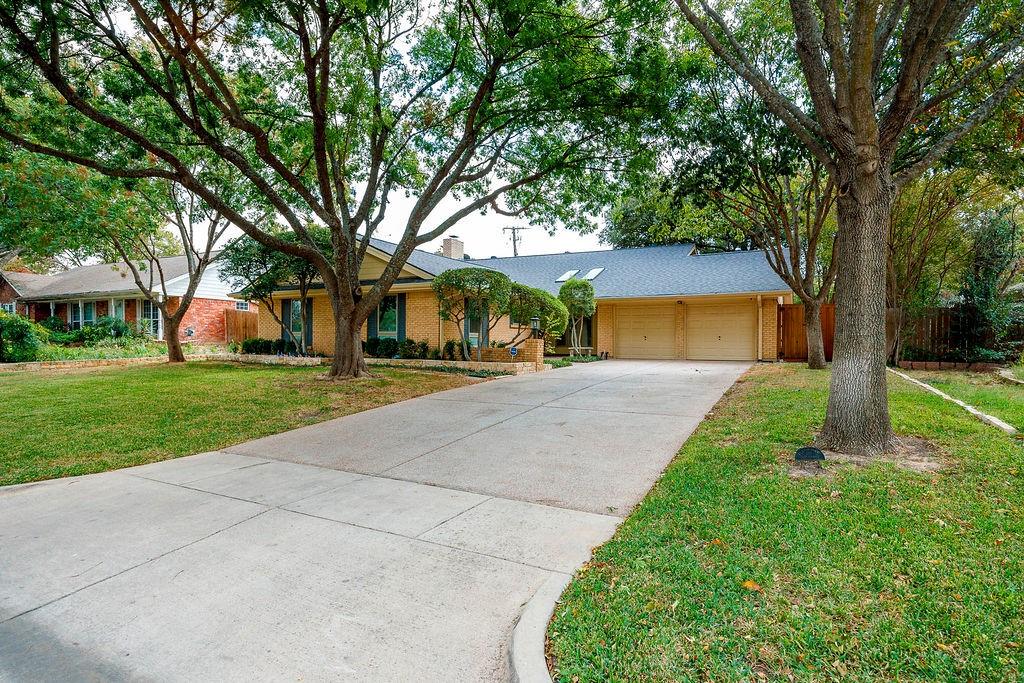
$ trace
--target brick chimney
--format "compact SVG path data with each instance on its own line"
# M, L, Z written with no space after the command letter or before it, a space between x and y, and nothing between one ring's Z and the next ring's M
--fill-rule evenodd
M463 260L464 254L464 244L457 236L453 235L443 239L441 252L443 256L458 260Z

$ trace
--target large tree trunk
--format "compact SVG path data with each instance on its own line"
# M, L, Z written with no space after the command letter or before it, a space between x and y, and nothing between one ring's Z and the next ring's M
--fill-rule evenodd
M812 298L804 302L804 312L805 316L804 323L807 343L808 365L809 369L826 369L826 360L823 337L821 326L820 301Z
M168 362L173 363L182 363L186 361L179 337L180 320L175 317L169 316L164 318L164 337L166 341L168 353Z
M890 178L880 171L860 178L848 185L850 189L838 199L838 229L835 252L840 260L835 290L836 330L830 392L825 422L819 436L821 447L845 453L875 455L892 450L894 443L887 402L885 311L886 256L890 215L895 192Z
M363 353L362 344L362 327L361 322L357 323L352 313L340 311L340 306L335 306L335 351L331 366L327 376L334 379L340 379L365 377L370 375Z

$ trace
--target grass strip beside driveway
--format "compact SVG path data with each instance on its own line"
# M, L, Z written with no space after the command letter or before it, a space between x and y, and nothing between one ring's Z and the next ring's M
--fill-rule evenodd
M0 421L0 486L109 470L207 451L468 383L463 375L394 368L374 368L374 378L329 383L315 378L325 369L201 362L176 365L165 364L70 372L49 371L12 373L0 376L0 402L4 407L4 419Z
M866 468L837 467L830 477L792 479L787 472L795 449L810 442L821 423L827 397L828 373L791 366L760 366L747 373L684 446L659 483L569 586L548 630L557 681L960 680L991 681L1020 679L1024 652L1024 458L1020 444L949 403L898 378L890 378L891 409L896 433L930 439L948 467L940 473L920 474L879 462Z

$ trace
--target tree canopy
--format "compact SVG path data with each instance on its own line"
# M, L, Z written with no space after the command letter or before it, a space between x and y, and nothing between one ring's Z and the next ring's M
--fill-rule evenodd
M487 210L539 221L580 225L602 203L607 176L653 153L635 143L664 100L667 82L662 46L642 29L651 19L641 7L626 3L596 6L558 0L460 0L433 6L419 0L366 4L335 2L157 3L122 0L15 0L0 7L0 137L29 151L68 160L130 184L151 177L177 182L260 243L309 260L318 268L338 323L333 374L364 374L358 339L361 324L397 278L412 249L439 236L467 216ZM397 246L374 287L362 293L358 273L372 236L386 218L401 227ZM333 252L324 254L308 231L314 223L330 230ZM399 192L415 198L411 209L396 218L391 201ZM289 242L266 228L270 216L300 238Z

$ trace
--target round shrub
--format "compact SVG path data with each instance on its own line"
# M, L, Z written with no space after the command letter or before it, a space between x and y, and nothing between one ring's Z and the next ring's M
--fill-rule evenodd
M39 353L45 342L48 334L46 329L22 316L0 313L0 362L28 362L37 360Z

